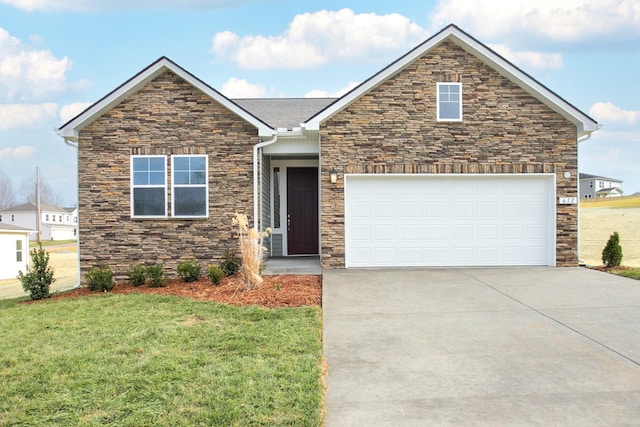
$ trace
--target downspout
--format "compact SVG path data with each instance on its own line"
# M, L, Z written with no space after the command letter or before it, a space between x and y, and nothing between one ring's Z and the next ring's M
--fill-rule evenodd
M579 265L583 266L587 264L581 259L581 255L580 251L581 241L580 225L581 219L580 200L580 188L579 167L579 163L577 163L577 178L578 186L577 215L577 225L578 229L577 248L577 256ZM593 132L589 132L588 134L582 137L582 139L577 139L578 144L582 142L588 141L591 137ZM602 125L598 125L596 130L600 129ZM576 157L579 158L579 156ZM579 160L576 161L579 162Z
M262 222L258 220L259 204L259 194L261 194L259 186L259 181L258 177L259 173L258 164L258 154L259 150L266 146L273 144L277 141L277 135L275 130L272 135L274 135L272 139L256 144L253 148L253 168L254 204L254 212L253 221L254 227L258 231L262 231L260 228Z
M80 250L79 245L80 241L79 220L77 225L78 231L76 237L76 249L78 256L78 269L77 267L78 272L77 283L74 289L80 288L81 284L81 280L80 257ZM65 137L63 137L63 140L66 145L71 147L77 150L79 145L70 141ZM79 200L79 195L77 194L78 202ZM78 219L80 214L78 210Z

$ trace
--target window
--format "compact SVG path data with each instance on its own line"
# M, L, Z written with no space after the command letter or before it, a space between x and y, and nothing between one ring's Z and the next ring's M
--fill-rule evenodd
M132 186L131 197L131 213L132 217L167 217L166 155L156 155L154 156L132 156L131 161L131 182Z
M23 249L22 240L16 240L16 262L22 262L23 258Z
M0 215L0 222L2 222L2 215Z
M49 214L45 214L45 222L49 222Z
M208 217L208 181L207 177L208 165L208 157L205 155L176 155L172 157L172 183L173 187L172 196L172 215L176 217Z
M603 189L604 187L604 182L602 181L598 181L598 185L599 189Z
M11 216L11 221L14 222L15 221L15 217L13 213Z
M437 121L462 121L462 83L437 83Z
M61 224L63 222L63 218L62 215L60 215L59 214L58 219Z
M280 168L276 166L273 170L273 204L274 208L273 221L273 228L279 229L281 225L281 217L280 196Z

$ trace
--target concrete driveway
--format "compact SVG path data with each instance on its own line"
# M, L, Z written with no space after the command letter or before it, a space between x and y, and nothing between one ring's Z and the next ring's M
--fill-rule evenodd
M328 365L326 426L535 425L607 426L640 424L640 282L582 268L536 268L327 270L323 277L324 352Z

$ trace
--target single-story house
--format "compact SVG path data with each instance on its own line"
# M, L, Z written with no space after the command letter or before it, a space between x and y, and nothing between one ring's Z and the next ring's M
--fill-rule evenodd
M246 213L259 229L273 228L268 247L271 256L319 255L324 268L404 266L486 266L521 265L571 266L578 264L578 173L577 169L578 141L586 138L599 127L593 119L455 25L451 24L338 99L265 99L231 100L165 56L160 58L58 129L58 134L78 150L81 270L106 263L120 275L134 262L162 262L170 273L181 259L219 260L227 249L236 248L236 236L230 220L234 212Z
M0 280L7 279L15 279L20 271L26 273L29 260L29 235L35 232L33 230L9 224L0 223Z
M52 240L56 241L63 240L72 240L77 239L78 215L78 210L76 207L64 208L45 203L41 203L40 208L40 235L41 240ZM0 223L4 223L37 230L37 219L38 217L36 204L29 202L9 207L0 212ZM37 233L33 233L30 237L33 240L37 240Z
M583 199L607 197L619 197L623 195L622 180L584 173L579 173L579 190L580 198Z

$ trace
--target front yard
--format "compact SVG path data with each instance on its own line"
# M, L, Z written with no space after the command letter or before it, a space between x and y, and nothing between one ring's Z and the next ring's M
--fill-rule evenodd
M266 309L254 307L235 307L171 296L130 294L97 296L27 304L5 301L0 306L0 326L4 334L0 346L0 425L60 426L75 425L142 425L165 426L201 425L279 425L318 426L322 419L322 377L321 316L319 307Z

